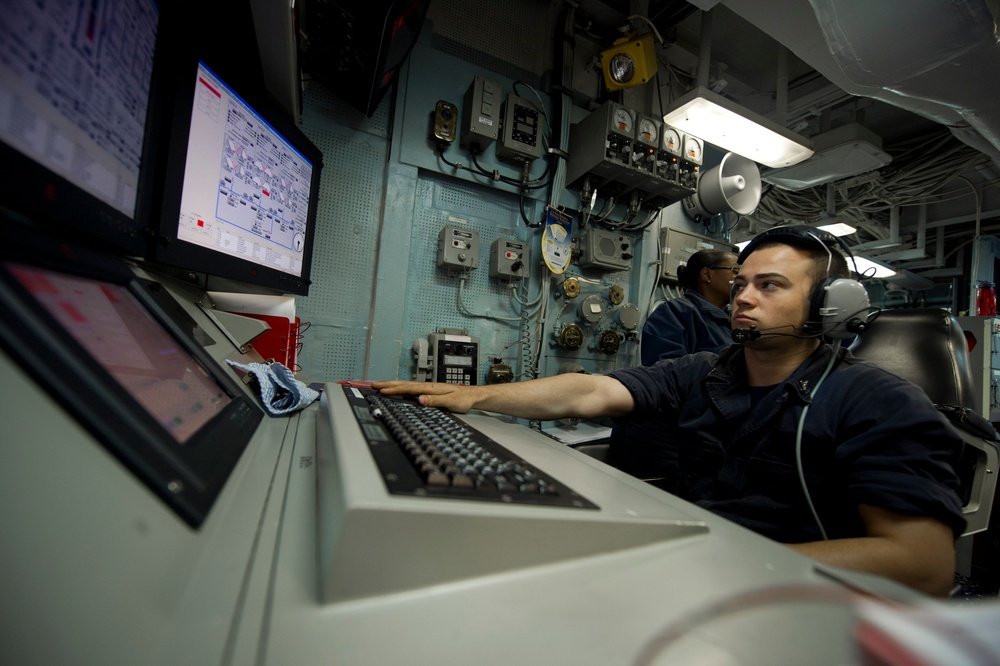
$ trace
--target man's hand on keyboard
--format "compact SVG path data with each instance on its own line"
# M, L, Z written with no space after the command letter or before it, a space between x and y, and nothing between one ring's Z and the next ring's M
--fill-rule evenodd
M431 407L440 407L456 413L465 413L474 407L475 401L474 392L475 387L464 386L439 382L420 382L396 380L390 381L379 381L372 383L372 387L384 395L389 396L399 395L418 396L420 404Z

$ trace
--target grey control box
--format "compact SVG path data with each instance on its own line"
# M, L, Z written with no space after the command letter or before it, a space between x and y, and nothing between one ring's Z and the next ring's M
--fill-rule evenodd
M738 249L734 246L718 239L672 228L666 227L660 230L661 262L661 268L659 278L664 281L673 282L679 281L679 268L687 263L691 256L701 250L721 250L738 254Z
M437 261L437 266L451 269L468 270L478 267L479 243L479 233L474 230L452 226L445 226L439 234Z
M519 279L529 277L528 261L529 257L528 243L522 241L510 239L498 238L491 245L489 275L494 278L515 278Z
M630 238L617 232L603 230L595 228L589 228L579 235L579 255L577 261L578 265L585 268L595 268L605 270L630 270L632 262L632 242Z
M510 163L529 163L542 156L542 116L538 109L530 102L511 93L503 102L501 110L501 130L496 151L497 158Z
M462 149L481 153L498 138L501 114L501 84L477 75L465 93L463 113L463 122L460 143Z

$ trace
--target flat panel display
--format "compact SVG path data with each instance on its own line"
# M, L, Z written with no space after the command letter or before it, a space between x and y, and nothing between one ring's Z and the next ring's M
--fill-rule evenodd
M152 0L29 2L0 0L0 145L0 161L3 165L2 204L39 222L53 223L122 252L143 255L151 236L148 232L153 167L147 149L155 140L150 117L153 72L159 14L157 3Z
M195 74L180 86L187 94L178 104L175 131L168 164L159 242L154 259L171 265L268 288L300 294L307 294L322 155L282 113L272 113L270 105L259 101L252 105L203 62L199 62Z
M0 247L0 344L38 383L188 524L197 527L205 518L232 469L263 417L260 407L241 389L234 377L207 354L186 323L173 314L180 307L159 283L140 280L117 258L70 245L59 239L21 228L16 241Z

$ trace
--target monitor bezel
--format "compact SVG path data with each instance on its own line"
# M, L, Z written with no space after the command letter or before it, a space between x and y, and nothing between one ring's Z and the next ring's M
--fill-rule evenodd
M226 76L207 62L194 58L181 59L186 63L176 68L172 113L169 121L170 135L162 178L162 204L159 209L157 238L151 249L150 259L154 262L206 275L206 279L220 278L245 284L253 290L266 290L307 296L311 282L312 258L318 214L321 174L323 166L323 154L295 124L292 118L268 97L250 93L230 83ZM178 227L198 67L202 64L313 164L301 275L297 276L178 239Z
M163 12L159 2L151 3L158 12L141 159L136 187L136 202L132 215L123 212L0 139L0 162L5 165L0 192L1 204L5 209L25 216L37 223L59 230L65 238L79 244L86 244L131 256L141 257L147 255L154 235L149 223L151 213L156 205L157 149L160 136L158 125L160 101L157 78L161 67L160 42Z
M261 408L201 346L184 326L171 316L167 300L173 298L159 284L142 280L117 257L70 244L47 233L22 228L17 242L0 247L0 347L128 469L193 529L201 526L264 415ZM11 262L124 286L230 398L230 403L183 443L179 443L22 285L6 267Z

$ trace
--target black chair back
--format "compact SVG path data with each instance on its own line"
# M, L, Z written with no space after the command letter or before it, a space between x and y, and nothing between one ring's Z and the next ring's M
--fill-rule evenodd
M946 310L937 308L884 310L853 343L850 348L854 356L867 360L919 386L956 427L965 442L957 469L960 481L960 496L968 525L965 535L985 530L988 526L996 485L996 471L998 459L997 432L985 417L976 411L979 402L975 394L966 338L959 322Z

